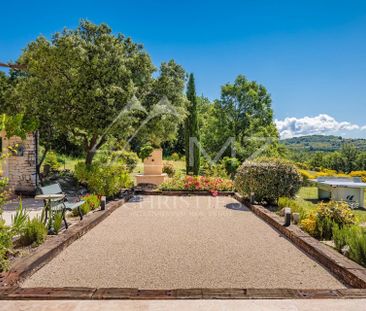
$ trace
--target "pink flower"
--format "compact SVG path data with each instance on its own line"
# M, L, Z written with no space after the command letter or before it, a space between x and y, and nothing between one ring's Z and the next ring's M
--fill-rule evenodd
M218 191L216 190L211 190L210 193L211 191L211 195L215 197L218 196Z

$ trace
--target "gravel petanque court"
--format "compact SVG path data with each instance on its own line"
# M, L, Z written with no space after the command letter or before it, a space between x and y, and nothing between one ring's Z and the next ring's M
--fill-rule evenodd
M187 196L140 196L122 206L94 228L63 251L56 257L24 282L22 287L109 287L155 289L198 288L288 288L311 289L333 289L345 287L324 268L310 258L277 232L234 199L229 197Z

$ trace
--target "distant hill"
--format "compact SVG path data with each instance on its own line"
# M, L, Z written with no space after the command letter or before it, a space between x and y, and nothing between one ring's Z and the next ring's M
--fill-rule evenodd
M282 143L286 145L289 149L302 151L303 150L312 152L321 151L327 152L339 150L344 143L350 143L356 146L358 150L366 151L366 139L354 139L344 138L339 136L327 135L329 136L321 135L313 135L309 136L304 136L281 140Z

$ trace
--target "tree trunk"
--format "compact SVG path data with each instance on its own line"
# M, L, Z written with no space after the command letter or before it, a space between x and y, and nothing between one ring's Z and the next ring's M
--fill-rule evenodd
M45 186L43 184L43 180L41 174L41 167L44 161L49 150L50 149L46 147L42 156L40 159L40 160L36 165L36 173L38 176L41 186Z
M85 163L87 166L91 166L93 160L96 153L96 151L92 149L93 150L87 150L87 153Z

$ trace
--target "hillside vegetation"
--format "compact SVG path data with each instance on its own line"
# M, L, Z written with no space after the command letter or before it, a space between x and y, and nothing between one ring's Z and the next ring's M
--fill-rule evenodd
M362 139L360 138L356 139L344 138L339 136L327 135L312 135L310 136L304 136L281 140L284 145L291 150L302 151L309 151L313 152L322 151L326 152L329 151L337 151L341 149L342 145L347 144L351 144L355 146L358 150L362 151L366 151L366 139Z

